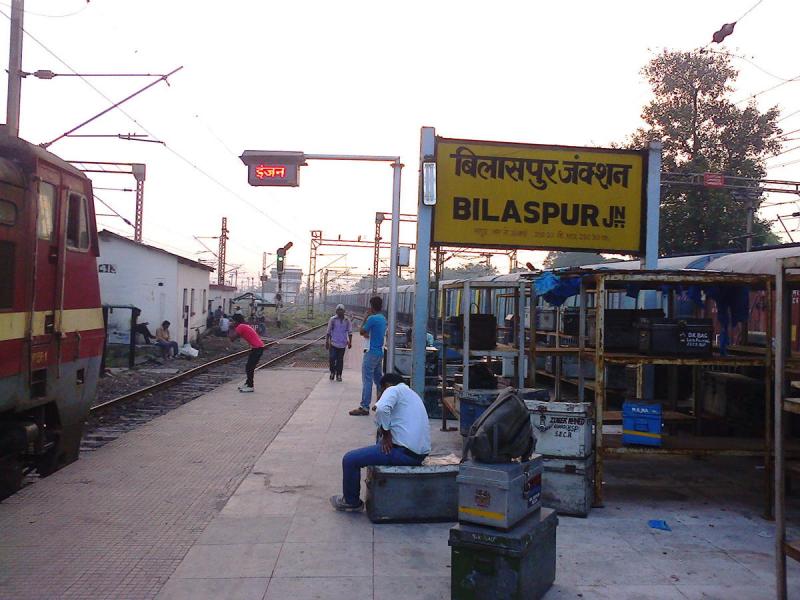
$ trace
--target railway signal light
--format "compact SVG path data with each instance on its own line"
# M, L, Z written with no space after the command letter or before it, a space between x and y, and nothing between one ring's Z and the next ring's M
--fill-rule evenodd
M293 246L293 242L288 242L285 246L281 247L276 250L277 259L276 260L276 269L278 273L283 273L285 266L285 256L287 251Z
M735 21L730 23L723 24L721 28L713 34L712 38L712 42L720 44L725 38L733 33L736 23Z

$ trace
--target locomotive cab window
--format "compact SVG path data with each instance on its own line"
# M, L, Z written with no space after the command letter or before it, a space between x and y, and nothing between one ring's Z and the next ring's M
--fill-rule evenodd
M54 185L46 182L40 182L39 186L38 205L37 232L39 238L51 241L53 241L55 220L56 200L56 189Z
M17 213L16 205L9 201L0 199L0 224L5 225L12 226L16 225Z
M70 193L69 196L67 220L67 247L74 249L86 250L89 246L89 235L86 198L78 194Z
M0 280L6 283L0 287L0 309L9 309L13 306L14 278L15 244L9 241L0 241Z

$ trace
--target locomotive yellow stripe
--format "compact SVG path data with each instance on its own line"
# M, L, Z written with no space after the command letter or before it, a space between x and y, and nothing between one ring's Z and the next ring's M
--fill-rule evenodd
M89 308L87 309L70 309L61 311L62 325L60 329L64 332L68 332L103 329L102 308ZM26 322L29 312L16 312L14 313L0 313L0 341L5 341L25 338ZM54 314L54 311L35 311L33 315L32 332L34 336L45 335L45 320L48 315Z

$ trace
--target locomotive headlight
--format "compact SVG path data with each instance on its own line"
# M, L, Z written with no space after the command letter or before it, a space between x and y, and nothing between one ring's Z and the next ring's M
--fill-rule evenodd
M423 204L429 206L434 206L436 203L436 162L423 162Z

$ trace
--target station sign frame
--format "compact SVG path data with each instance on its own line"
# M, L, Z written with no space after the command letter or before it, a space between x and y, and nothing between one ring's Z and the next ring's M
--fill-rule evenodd
M435 141L436 177L436 203L433 209L430 245L543 250L610 252L637 256L646 253L648 150L531 144L437 137Z

